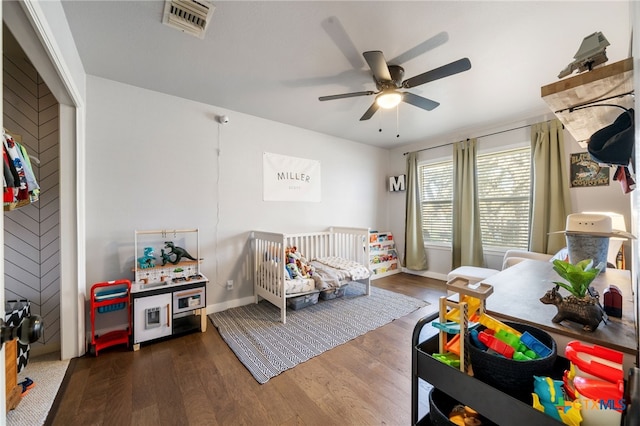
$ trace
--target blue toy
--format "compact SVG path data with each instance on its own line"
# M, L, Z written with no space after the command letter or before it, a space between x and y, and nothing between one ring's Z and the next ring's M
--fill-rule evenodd
M529 332L525 331L520 338L521 342L528 348L535 352L538 356L543 358L549 356L553 351L545 345L532 335Z
M433 320L432 326L448 333L449 334L460 334L460 324L454 321L450 321L443 323L438 322ZM468 326L469 330L477 328L479 325L479 323L470 322Z
M475 346L484 351L488 351L488 347L485 344L481 342L478 336L479 334L478 330L474 329L469 331L469 335Z
M140 268L143 269L155 267L155 263L154 260L157 259L153 255L155 250L151 247L145 247L144 250L144 256L137 258Z
M582 405L578 401L573 402L565 400L563 390L563 382L559 380L554 380L549 377L534 376L534 393L532 393L534 408L568 425L575 426L579 426L582 420L580 411Z

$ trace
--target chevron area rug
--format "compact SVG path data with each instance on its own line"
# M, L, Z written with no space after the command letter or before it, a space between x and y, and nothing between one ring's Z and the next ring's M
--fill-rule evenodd
M270 303L264 300L257 304L251 304L216 313L210 314L210 318L227 344L259 383L264 384L271 378L307 360L429 304L427 302L372 286L370 296L364 296L365 288L362 283L353 282L348 285L344 297L330 300L321 300L316 304L296 311L288 308L286 325L280 322L280 311Z

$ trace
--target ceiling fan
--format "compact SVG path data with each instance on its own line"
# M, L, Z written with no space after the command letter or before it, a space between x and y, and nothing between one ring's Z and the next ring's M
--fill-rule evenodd
M361 121L370 119L379 108L393 108L401 102L405 102L428 111L435 109L440 103L412 93L399 91L399 89L406 89L414 87L468 70L472 67L468 58L463 58L440 67L415 76L403 81L404 69L398 65L388 65L381 51L365 51L363 55L372 72L377 91L365 91L318 97L320 101L339 99L361 96L376 95L376 99L360 119Z

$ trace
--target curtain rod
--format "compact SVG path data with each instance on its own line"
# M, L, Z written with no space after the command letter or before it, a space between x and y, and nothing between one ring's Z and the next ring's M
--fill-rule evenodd
M508 132L525 128L532 126L530 125L525 125L508 129L487 134L475 137L478 139L499 134ZM452 145L457 142L452 142L439 145L421 149L414 151L406 152L402 155L408 155L409 153L420 152L433 149L442 147ZM466 139L469 140L469 138Z

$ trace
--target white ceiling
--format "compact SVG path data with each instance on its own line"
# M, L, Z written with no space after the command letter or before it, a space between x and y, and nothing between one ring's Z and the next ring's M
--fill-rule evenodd
M607 49L610 64L630 56L630 3L610 1L496 1L355 1L351 2L307 1L213 1L217 8L203 40L161 24L164 1L63 1L63 7L84 66L88 74L371 145L388 148L437 138L494 125L498 126L550 112L540 95L540 87L558 80L557 74L571 62L584 37L601 30L611 44ZM376 89L361 52L381 49L389 63L397 57L405 70L405 79L467 56L473 65L469 71L409 89L413 93L438 101L441 105L433 111L424 111L406 103L399 106L397 130L395 110L380 110L369 121L358 121L374 99L374 95L320 102L318 96Z

